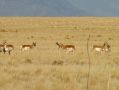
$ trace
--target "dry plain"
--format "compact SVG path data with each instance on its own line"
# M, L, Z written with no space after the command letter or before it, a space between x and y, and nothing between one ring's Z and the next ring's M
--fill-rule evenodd
M11 55L0 52L0 90L87 90L88 63L87 46L87 39L90 33L89 48L89 52L91 60L91 68L89 82L89 90L119 90L119 45L119 17L0 17L0 43L3 43L3 41L7 41L7 43L14 45L14 49L11 53ZM92 45L97 44L101 45L106 41L111 45L111 52L106 53L102 52L101 54L96 52L92 50ZM64 44L70 44L75 45L76 49L74 53L68 53L64 50L60 49L56 46L56 42L60 42ZM36 46L32 50L26 51L20 51L20 45L25 44L31 44L32 42L36 42ZM54 63L55 62L61 62L63 63Z

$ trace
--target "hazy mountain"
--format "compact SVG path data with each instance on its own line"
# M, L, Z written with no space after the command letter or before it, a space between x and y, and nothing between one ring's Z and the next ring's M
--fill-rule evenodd
M0 0L0 15L11 16L11 15L14 16L28 16L26 15L31 16L84 16L89 14L85 12L86 11L80 10L80 9L76 7L71 3L67 0Z
M119 11L118 13L119 7L119 0L0 0L0 16L119 16Z
M73 5L79 9L79 8L85 10L88 14L89 12L91 16L119 16L119 0L69 0L69 2L73 4Z

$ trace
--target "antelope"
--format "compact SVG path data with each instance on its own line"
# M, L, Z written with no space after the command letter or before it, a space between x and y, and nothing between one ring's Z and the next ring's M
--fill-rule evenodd
M105 50L106 43L102 44L104 45L93 45L93 50L95 50L97 52L101 52Z
M6 43L5 41L3 49L4 55L7 51L8 52L10 56L11 52L14 48L14 46L10 44L6 44Z
M21 44L20 49L23 51L29 50L36 46L36 43L34 42L30 45L22 45Z
M64 45L60 43L56 42L56 46L57 44L58 48L62 48L62 49L67 51L68 52L73 52L75 50L75 46L73 45Z

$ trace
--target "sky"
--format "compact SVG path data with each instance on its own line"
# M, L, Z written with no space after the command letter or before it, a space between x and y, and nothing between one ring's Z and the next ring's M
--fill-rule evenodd
M119 16L119 0L0 0L0 16Z

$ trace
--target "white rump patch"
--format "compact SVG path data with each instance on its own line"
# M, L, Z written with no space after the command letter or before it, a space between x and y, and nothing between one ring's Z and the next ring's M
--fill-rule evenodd
M101 48L95 48L95 51L100 52L104 50Z
M30 50L30 47L26 47L22 48L21 46L21 50L24 51Z
M66 48L67 52L73 52L75 50L72 48L67 48L67 50Z

